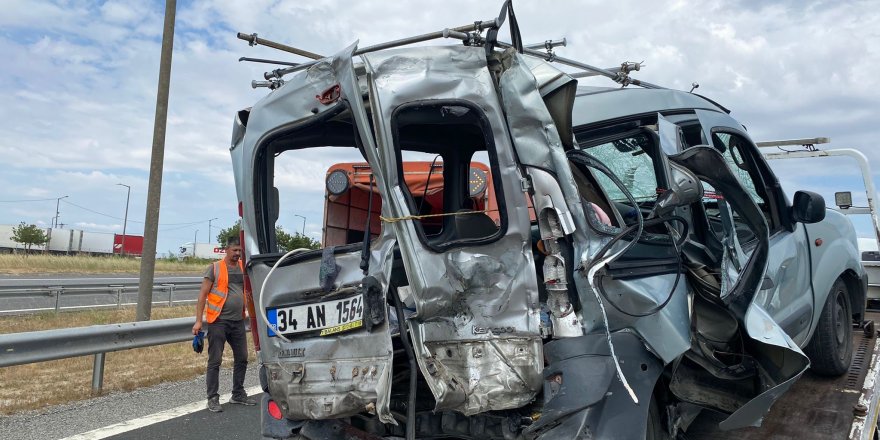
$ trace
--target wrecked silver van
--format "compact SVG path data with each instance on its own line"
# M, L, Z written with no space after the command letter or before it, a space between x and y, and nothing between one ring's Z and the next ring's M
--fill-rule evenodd
M347 48L334 55L269 73L271 93L235 118L231 150L237 188L263 389L262 433L265 438L467 438L471 439L670 438L683 431L703 408L727 414L722 430L758 425L769 408L808 367L828 376L842 374L849 366L852 342L849 327L863 320L866 284L852 225L814 193L798 191L791 202L743 128L722 106L695 94L662 88L630 78L631 64L613 71L567 62L616 81L615 88L579 87L576 79L555 67L560 57L523 46L513 30L510 44L496 39L501 18L401 41L401 45L429 38L456 38L466 43L452 46ZM275 234L284 180L318 176L326 187L325 206L349 204L356 187L368 206L349 210L344 221L359 224L320 249L280 252ZM415 160L441 162L442 184L429 195L408 186L403 164ZM322 163L367 163L367 177L352 178L353 171L321 169ZM472 173L477 161L489 172Z

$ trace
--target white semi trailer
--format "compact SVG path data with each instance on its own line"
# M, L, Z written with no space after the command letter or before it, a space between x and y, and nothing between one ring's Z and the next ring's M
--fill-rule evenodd
M112 233L92 232L75 229L53 228L42 229L49 239L48 244L31 247L32 251L46 251L56 254L62 253L67 254L82 253L100 255L108 255L120 252L121 235ZM0 225L0 252L11 252L25 249L25 245L12 240L14 225ZM142 236L127 235L128 241L126 245L126 253L139 255L142 244ZM117 244L116 249L113 244Z
M178 256L179 259L190 257L209 259L222 259L225 255L225 248L218 243L195 243L189 242L180 246Z

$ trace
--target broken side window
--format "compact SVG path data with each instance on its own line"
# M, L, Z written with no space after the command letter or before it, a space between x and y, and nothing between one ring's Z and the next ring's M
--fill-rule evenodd
M705 145L706 141L703 134L702 126L697 121L686 121L680 125L682 138L681 139L685 148L687 148L698 145Z
M354 138L354 130L346 110L340 107L339 111L273 135L260 145L255 160L255 201L257 217L256 233L261 253L279 253L305 247L344 246L362 242L367 230L375 236L380 234L382 226L379 216L381 208L381 199L368 165Z
M758 171L753 159L749 153L751 148L748 141L743 137L735 133L719 132L712 133L714 147L721 152L727 164L751 198L763 213L770 230L774 230L778 223L774 221L763 181Z
M392 118L398 162L398 172L407 182L418 181L418 185L408 184L403 192L407 199L409 211L408 216L415 224L424 243L433 249L440 251L462 240L490 240L501 237L505 218L498 208L501 198L497 178L497 165L490 126L479 109L466 103L432 103L407 104L396 110Z
M764 198L758 194L754 181L750 173L750 167L747 163L742 151L741 141L743 141L739 136L728 133L719 132L713 134L713 142L715 146L722 154L731 170L746 190L753 201L759 205L765 203Z

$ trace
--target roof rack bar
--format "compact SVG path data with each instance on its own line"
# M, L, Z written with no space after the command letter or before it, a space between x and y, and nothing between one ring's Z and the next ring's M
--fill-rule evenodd
M415 36L369 46L356 50L352 55L359 55L380 50L407 45L430 40L449 37L451 32L481 32L482 30L498 28L500 26L498 18L484 21L478 21L467 25L451 28ZM317 62L310 62L294 67L278 69L264 74L265 79L280 78L287 74L310 67Z
M630 84L652 89L665 89L665 87L630 78L625 74L620 73L613 70L605 69L593 66L573 60L554 55L548 57L548 53L526 48L523 48L523 53L532 56L541 58L549 62L556 62L607 77L623 85L628 85ZM514 47L509 43L498 41L496 44L500 47L509 48Z
M358 50L353 53L356 55L389 48L411 44L419 42L442 38L446 38L449 32L465 32L480 31L484 29L490 29L499 27L497 18L490 20L479 22L468 25L451 28L429 33L388 42L366 47Z
M290 66L297 66L301 63L296 63L284 61L266 59L245 57L240 57L238 61L240 62L243 61L261 63L281 65Z
M569 75L573 78L585 78L598 76L602 76L602 74L596 72L588 71L573 73ZM619 69L619 66L615 66L613 67L605 68L604 70L613 72L617 69Z
M549 50L556 47L564 47L567 45L567 41L565 37L555 40L547 40L543 42L539 43L525 45L524 47L529 49L538 50L544 49L545 50Z
M250 46L262 45L308 58L316 60L323 58L322 55L311 52L258 37L256 33L248 34L237 32L237 38L248 42Z

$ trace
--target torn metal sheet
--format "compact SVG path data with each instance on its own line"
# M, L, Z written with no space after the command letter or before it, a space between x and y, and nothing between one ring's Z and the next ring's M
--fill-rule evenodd
M762 213L727 166L718 166L726 163L720 153L712 147L696 146L668 158L687 168L724 195L726 201L738 215L743 224L750 229L757 239L756 244L746 262L742 264L736 283L728 287L725 291L724 299L738 315L743 316L763 280L766 268L769 238L768 227ZM731 230L725 233L735 235L735 231Z
M519 161L528 169L532 168L548 170L554 173L558 190L563 196L574 230L570 232L574 250L574 258L578 264L584 261L604 244L599 244L605 237L588 237L587 218L559 133L538 89L538 84L525 58L512 49L501 54L503 65L507 66L498 82L507 124L513 139ZM575 271L573 287L577 290L582 309L585 332L598 327L601 317L596 303L589 289L589 282ZM541 184L549 188L553 181Z
M688 287L683 278L675 285L676 274L666 274L634 279L607 279L603 281L603 287L614 299L621 308L630 311L646 311L658 307L671 292L672 297L663 309L649 318L634 318L621 313L613 308L607 308L609 318L612 322L612 329L633 327L643 339L648 348L666 363L672 362L690 347L690 333L687 297Z
M436 410L456 410L466 414L518 407L530 401L539 390L542 353L540 337L536 278L533 270L534 262L528 245L530 237L526 207L519 184L521 180L489 72L486 68L485 52L481 48L445 47L405 49L363 55L369 76L378 144L387 175L389 189L382 192L383 198L392 209L392 215L402 217L412 214L401 187L403 180L399 174L399 146L394 144L393 115L400 105L415 102L462 102L487 121L497 163L500 194L504 201L506 222L501 229L503 235L490 243L478 245L464 244L444 254L431 250L420 237L414 221L393 221L416 312L410 322L419 367L437 401Z
M764 416L772 405L809 367L809 359L765 310L756 304L751 304L745 317L745 326L747 333L757 344L749 350L764 370L762 376L762 393L748 402L719 424L721 428L727 430L751 426L759 426Z
M533 189L533 194L532 198L535 211L543 215L544 211L549 209L553 211L561 229L561 235L553 235L558 238L562 236L571 234L576 229L570 212L565 202L564 196L557 181L552 175L545 171L537 168L528 168L527 170ZM546 237L542 230L542 239Z
M746 355L751 356L754 361L744 362L745 372L730 371L730 375L748 374L749 366L753 362L760 385L752 387L739 387L736 396L720 389L716 391L711 383L684 385L694 373L685 369L675 372L671 388L673 392L685 401L699 400L705 405L718 407L733 414L720 425L726 430L747 426L758 426L763 416L773 403L809 367L809 361L800 349L762 307L752 302L763 283L767 262L769 241L767 224L760 210L728 166L717 166L726 163L718 151L709 147L693 147L669 159L688 168L718 191L731 211L722 214L723 220L725 246L720 299L741 323L749 339L744 342ZM737 232L732 220L733 210L738 218L756 237L755 243L748 255L743 254L735 239Z

